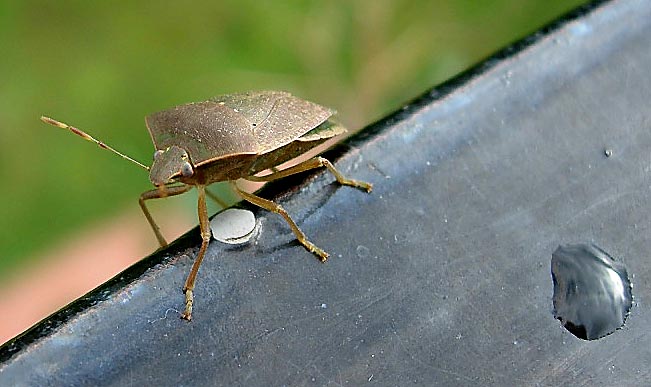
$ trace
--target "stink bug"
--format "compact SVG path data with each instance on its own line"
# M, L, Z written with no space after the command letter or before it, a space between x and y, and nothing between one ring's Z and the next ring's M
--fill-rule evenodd
M139 203L161 246L167 246L166 241L144 203L148 200L183 194L196 186L198 193L198 215L202 241L200 249L184 285L185 309L180 317L191 321L193 305L193 292L197 273L208 247L211 235L206 204L206 186L214 182L229 181L234 190L246 201L282 216L303 246L325 263L328 256L326 252L310 242L285 210L278 204L242 190L235 184L235 180L242 179L257 182L267 182L315 168L326 167L340 184L355 187L370 192L372 184L345 178L325 157L315 157L280 171L276 167L302 154L329 139L342 134L347 130L330 119L335 112L327 108L280 91L253 91L215 97L207 101L182 105L146 116L146 124L156 149L151 167L147 167L78 129L48 117L40 117L44 122L70 131L148 170L150 181L157 187L140 195ZM271 173L260 176L259 173L270 169Z

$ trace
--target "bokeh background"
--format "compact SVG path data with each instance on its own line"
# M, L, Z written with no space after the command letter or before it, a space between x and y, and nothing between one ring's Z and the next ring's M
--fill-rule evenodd
M278 89L338 109L340 120L354 131L394 110L435 85L459 73L504 46L528 34L585 1L573 0L459 0L277 1L231 0L194 2L162 1L157 2L0 1L0 177L3 184L0 194L0 311L13 319L0 319L0 343L16 334L158 247L138 206L137 195L151 187L145 171L69 133L41 123L38 118L44 113L80 128L147 165L154 151L144 124L144 115L183 103L203 100L215 95L252 89ZM196 225L196 194L152 203L151 209L169 240ZM236 199L222 191L227 201Z

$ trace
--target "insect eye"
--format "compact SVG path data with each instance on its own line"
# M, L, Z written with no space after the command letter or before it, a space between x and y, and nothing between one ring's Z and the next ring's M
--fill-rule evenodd
M154 152L153 157L154 160L161 156L164 152L163 150L158 150Z
M181 168L181 173L183 177L189 177L193 175L193 170L192 165L188 162L184 162Z

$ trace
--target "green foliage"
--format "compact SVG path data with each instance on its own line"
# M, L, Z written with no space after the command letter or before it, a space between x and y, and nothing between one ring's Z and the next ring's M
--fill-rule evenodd
M137 194L151 187L143 171L75 137L42 124L38 118L44 113L79 127L134 158L149 163L153 150L143 119L146 114L178 104L205 99L218 94L254 89L281 89L338 109L341 121L356 129L395 109L427 89L472 65L492 52L529 33L583 1L553 0L542 2L534 0L480 2L468 0L429 1L376 0L360 1L283 1L230 0L215 2L168 2L5 1L0 4L0 139L0 172L3 208L0 226L0 276L13 265L95 219L99 219L128 206L137 206Z

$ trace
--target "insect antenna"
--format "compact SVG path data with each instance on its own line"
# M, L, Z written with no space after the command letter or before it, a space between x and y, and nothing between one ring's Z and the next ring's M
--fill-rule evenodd
M116 150L104 143L94 138L88 134L83 131L79 129L56 120L45 116L41 116L41 120L45 123L64 129L68 129L73 133L85 139L85 140L93 142L102 148L110 151L118 155L123 158L136 164L142 168L149 171L150 168L139 162L120 152Z

